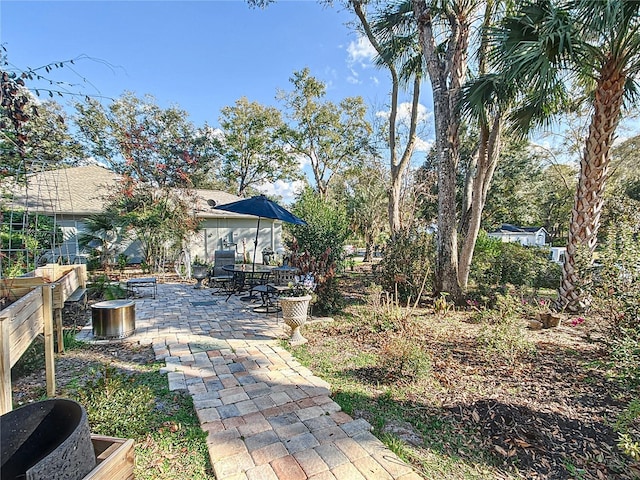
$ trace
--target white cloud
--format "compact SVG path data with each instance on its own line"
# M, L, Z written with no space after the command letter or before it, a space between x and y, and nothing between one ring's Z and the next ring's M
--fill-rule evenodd
M355 70L352 68L350 68L350 75L348 75L346 79L348 83L356 85L358 85L362 84L362 82L359 78L359 73Z
M417 138L415 143L414 152L428 152L431 148L433 146L434 142L433 140L427 140L419 138Z
M411 103L407 102L403 102L398 105L397 120L398 123L403 123L408 124L410 120L411 107ZM418 115L417 120L419 124L427 122L433 118L433 113L427 110L426 106L419 104L418 107ZM388 119L391 112L387 110L385 111L379 111L375 113L376 117L386 118Z
M303 189L305 182L300 180L289 182L279 180L274 183L267 183L258 187L258 190L267 195L276 195L281 197L285 205L291 204L294 200L296 195Z
M348 64L354 64L358 63L361 67L365 68L369 66L376 54L376 52L374 48L366 37L360 36L357 41L351 41L347 48L348 56Z

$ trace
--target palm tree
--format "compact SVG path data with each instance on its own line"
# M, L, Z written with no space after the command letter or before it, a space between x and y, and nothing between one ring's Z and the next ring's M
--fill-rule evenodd
M572 88L582 94L572 98L591 107L591 117L580 162L580 175L574 202L568 240L567 254L560 291L561 306L573 309L580 308L580 293L581 271L578 260L584 251L590 264L596 246L604 189L610 162L610 153L625 101L635 102L635 78L640 70L640 3L636 0L579 0L565 1L541 0L521 3L516 12L505 19L497 34L497 52L508 78L524 92L526 106L516 112L514 118L524 130L535 124L544 124L553 115L568 105Z
M114 263L115 256L118 244L118 240L122 233L122 229L119 224L119 216L110 211L92 215L85 220L85 230L78 235L78 242L81 247L90 249L95 252L100 262L101 268L107 269L110 263Z

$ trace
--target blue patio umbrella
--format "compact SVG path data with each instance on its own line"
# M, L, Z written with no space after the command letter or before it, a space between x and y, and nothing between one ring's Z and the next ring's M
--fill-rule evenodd
M278 204L270 200L265 195L260 195L226 204L214 206L214 209L222 210L242 214L253 215L258 217L258 221L256 235L254 243L253 268L255 268L255 261L257 249L260 224L260 218L277 219L289 223L299 225L306 225L306 222L293 214Z

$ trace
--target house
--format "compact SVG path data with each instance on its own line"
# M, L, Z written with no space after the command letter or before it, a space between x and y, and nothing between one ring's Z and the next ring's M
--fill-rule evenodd
M517 242L524 246L531 246L544 247L546 244L547 231L542 227L520 227L509 224L502 224L501 227L492 232L488 233L489 237L498 239L505 243L510 242Z
M549 260L557 264L561 265L565 263L566 257L566 247L551 247L549 253Z
M107 193L117 184L118 175L98 164L40 172L30 176L27 188L15 185L4 189L10 193L1 200L4 210L24 210L53 217L63 233L63 240L51 253L53 257L62 257L65 262L83 261L87 254L78 244L78 236L85 228L85 221L90 216L104 211ZM194 190L197 198L192 212L200 221L200 228L193 236L186 247L192 258L198 257L213 262L214 250L235 250L239 260L246 254L252 258L257 225L257 217L216 210L214 206L241 200L237 196L220 190ZM262 249L269 247L275 251L282 249L282 225L280 221L261 218L256 261L262 262ZM142 260L139 242L122 242L120 251L129 257L132 264Z

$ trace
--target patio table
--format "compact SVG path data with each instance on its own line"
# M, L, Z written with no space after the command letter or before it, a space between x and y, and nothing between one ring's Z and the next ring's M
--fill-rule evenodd
M223 270L232 273L233 276L232 285L227 301L233 293L241 293L248 290L249 294L240 299L248 301L260 298L252 293L254 286L266 284L274 268L260 264L236 264L234 265L227 265L222 267Z

